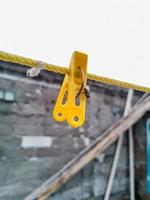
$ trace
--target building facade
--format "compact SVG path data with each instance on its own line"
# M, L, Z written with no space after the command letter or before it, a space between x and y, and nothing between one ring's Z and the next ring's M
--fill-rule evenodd
M66 123L57 123L52 117L52 113L64 76L44 71L36 79L26 77L27 67L10 63L0 62L0 200L21 200L48 178L54 174L81 151L85 148L113 124L120 119L123 114L127 93L127 89L117 88L117 87L100 84L93 81L88 81L91 91L91 97L87 101L86 117L85 124L81 127L76 129L72 128ZM49 197L49 200L90 200L103 199L109 174L111 167L116 145L116 142L83 169L66 184L61 187L57 192ZM145 187L146 172L145 168L146 158L146 146L145 125L148 113L134 127L135 154L136 192L137 199L145 199L146 192ZM128 138L125 136L115 179L112 190L111 200L118 200L129 199L129 184L128 149ZM133 104L139 99L142 93L135 92Z

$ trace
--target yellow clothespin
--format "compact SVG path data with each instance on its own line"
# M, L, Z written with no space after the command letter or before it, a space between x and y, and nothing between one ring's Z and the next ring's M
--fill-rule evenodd
M88 95L88 91L86 87L87 77L87 63L88 57L86 54L79 52L75 51L72 56L70 63L69 69L69 73L65 75L65 77L59 94L57 100L53 113L53 117L55 120L60 122L66 120L69 124L71 126L75 128L80 126L84 123L85 117L86 98Z

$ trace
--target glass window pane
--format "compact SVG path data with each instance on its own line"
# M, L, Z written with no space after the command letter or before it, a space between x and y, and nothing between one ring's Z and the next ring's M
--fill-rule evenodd
M4 97L4 91L2 90L0 90L0 99L1 101Z
M15 96L14 92L8 91L5 92L4 100L7 101L14 101L15 100Z

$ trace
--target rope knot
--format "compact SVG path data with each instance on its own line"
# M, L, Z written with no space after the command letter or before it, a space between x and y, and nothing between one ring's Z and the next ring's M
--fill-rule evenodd
M38 65L37 67L30 68L32 69L27 69L27 76L30 77L34 77L38 76L41 71L42 70L46 69L45 66L45 65L41 60L40 62L39 60Z

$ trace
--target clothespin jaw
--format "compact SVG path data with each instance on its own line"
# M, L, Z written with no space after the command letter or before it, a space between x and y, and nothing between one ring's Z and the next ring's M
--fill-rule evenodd
M69 124L71 126L75 128L81 126L84 122L85 118L86 98L85 90L87 79L87 63L88 57L86 54L79 52L75 51L72 56L69 67L69 73L65 75L65 77L61 88L59 93L55 107L53 112L53 116L55 120L60 122L66 120Z

